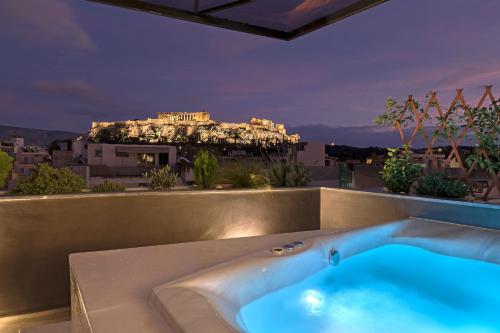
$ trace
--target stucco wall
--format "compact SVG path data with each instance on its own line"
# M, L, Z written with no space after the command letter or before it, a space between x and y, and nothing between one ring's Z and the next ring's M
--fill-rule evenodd
M52 308L69 305L69 283L68 254L72 253L193 241L269 234L321 229L334 229L374 225L412 216L464 224L500 229L500 206L483 205L441 200L333 189L304 189L243 191L155 192L112 194L96 194L0 199L0 316Z
M336 229L369 226L410 217L415 217L495 229L500 229L500 206L438 199L377 193L337 189L322 188L321 193L321 229Z
M306 166L316 166L316 167L320 166L325 167L325 144L321 142L305 142L304 145L304 150L297 150L297 161L302 163Z
M0 199L0 316L52 308L69 305L69 280L68 257L70 253L174 243L223 238L259 235L320 229L320 189L303 189L299 190L186 192L151 192L118 194L57 196L30 198Z

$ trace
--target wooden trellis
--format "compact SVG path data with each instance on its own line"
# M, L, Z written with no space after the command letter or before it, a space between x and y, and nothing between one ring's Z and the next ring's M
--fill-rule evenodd
M458 162L459 176L464 182L469 183L474 171L477 170L477 162L475 162L469 167L463 161L458 147L462 144L463 140L471 134L478 144L478 137L476 131L473 126L473 116L471 112L471 107L464 98L462 89L457 89L454 98L447 109L443 109L438 99L437 92L430 92L423 108L419 109L419 106L415 99L410 95L406 102L403 110L396 121L395 126L401 137L403 144L411 147L418 135L422 138L426 148L425 155L431 159L435 156L433 148L439 138L426 132L424 124L432 118L432 112L442 120L437 127L438 131L446 133L446 140L450 143L451 150L443 162L442 168L449 168L452 161ZM492 85L487 85L479 101L474 107L480 109L489 105L493 105L497 107L498 100L495 99L492 92ZM493 172L489 172L488 187L485 192L480 198L486 201L496 186L500 194L500 172ZM454 114L458 116L460 111L466 122L462 128L457 133L453 133L449 127L445 127L444 123ZM409 138L406 137L404 129L409 127L403 124L409 113L411 113L413 120L413 129ZM487 153L484 149L481 153L485 159L490 160ZM497 111L499 124L500 122L500 112Z

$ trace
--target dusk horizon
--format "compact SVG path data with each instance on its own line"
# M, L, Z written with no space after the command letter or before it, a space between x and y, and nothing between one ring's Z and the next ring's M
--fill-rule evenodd
M388 2L328 27L288 42L176 20L84 1L29 0L30 6L16 2L3 2L0 6L0 34L4 41L0 47L6 67L0 81L0 124L4 125L78 132L87 132L92 121L110 121L152 117L158 112L189 112L205 110L221 121L242 122L253 116L270 119L292 128L319 124L335 128L373 125L373 118L383 111L386 98L390 96L402 100L410 93L422 100L429 89L438 91L444 105L448 104L455 89L462 88L467 99L473 101L479 100L484 84L500 85L500 62L497 57L500 47L491 36L500 34L500 24L494 18L498 4L494 1L484 1L479 5L464 0L422 1L401 0ZM468 26L462 22L471 17L482 17ZM453 15L448 15L451 4L454 8Z

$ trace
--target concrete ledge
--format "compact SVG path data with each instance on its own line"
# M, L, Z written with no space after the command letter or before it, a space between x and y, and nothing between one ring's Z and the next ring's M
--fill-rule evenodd
M144 192L138 193L68 195L0 198L0 296L0 316L36 311L70 305L68 254L73 253L196 241L302 231L320 229L320 192L318 188L304 189L229 191Z
M500 205L496 205L473 203L455 200L448 200L432 198L409 196L336 189L321 188L321 229L337 229L370 226L411 217L448 222L493 229L500 229Z
M197 293L191 289L183 288L167 288L158 292L154 292L150 298L150 303L166 322L173 332L178 333L193 332L239 333L233 329L217 314L216 310L208 300L207 298ZM183 320L179 320L182 316Z
M147 332L162 333L176 332L173 328L167 327L160 315L155 316L154 307L148 302L152 289L159 285L248 254L253 252L267 249L293 241L329 233L317 230L303 232L240 238L164 245L131 249L73 254L70 259L72 278L75 284L72 303L84 304L85 311L75 311L72 315L72 320L77 323L72 333L112 332L129 333ZM89 322L92 326L79 324ZM144 319L138 321L136 315ZM74 308L83 308L79 304Z
M45 325L32 328L25 329L21 329L19 333L71 333L71 322L69 321L65 321L67 322L63 322Z

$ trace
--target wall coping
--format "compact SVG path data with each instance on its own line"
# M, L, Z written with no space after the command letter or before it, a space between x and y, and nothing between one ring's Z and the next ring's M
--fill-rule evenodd
M20 196L10 196L0 197L0 204L4 202L11 202L41 200L64 199L98 198L111 197L157 196L189 195L224 194L259 193L282 192L323 191L327 191L357 195L366 195L375 197L394 198L440 204L450 204L454 205L472 207L493 209L500 211L500 205L484 203L469 202L460 200L417 196L412 196L387 193L382 193L348 189L344 189L324 187L301 187L299 188L283 188L261 189L247 189L225 190L199 190L145 191L131 192L109 193L84 193L52 195Z
M322 189L319 187L303 187L301 188L284 188L262 189L247 189L225 190L196 190L146 191L112 193L79 193L69 194L47 195L19 196L12 196L0 197L0 203L4 202L19 201L44 200L55 199L73 199L92 198L115 197L151 196L161 196L184 195L195 195L218 194L230 194L253 193L287 192L316 191Z
M471 207L484 208L489 208L494 209L500 211L500 205L495 204L481 203L471 202L460 200L449 199L418 196L402 195L400 194L382 193L365 191L348 189L329 188L325 187L319 188L323 191L330 191L342 193L347 193L357 195L365 195L377 197L393 198L397 198L405 200L411 200L416 201L433 203L440 204L448 204Z

